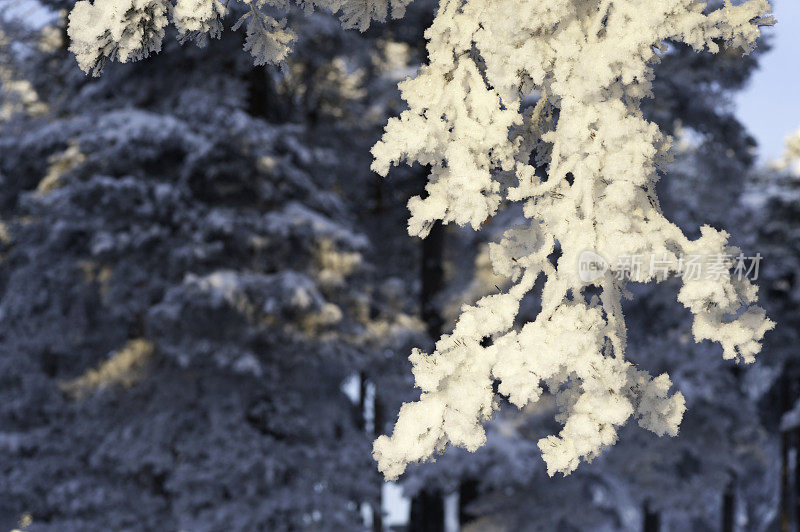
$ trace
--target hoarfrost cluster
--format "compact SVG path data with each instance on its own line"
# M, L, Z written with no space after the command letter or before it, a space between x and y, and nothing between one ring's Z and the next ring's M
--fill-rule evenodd
M375 172L385 175L393 164L418 162L432 166L426 196L410 200L409 234L424 237L437 220L478 228L506 202L523 202L528 225L511 228L490 250L494 271L513 280L511 288L464 307L452 334L442 336L431 355L415 350L411 357L420 400L402 406L392 437L382 436L374 443L374 455L387 479L397 478L410 463L426 459L452 444L474 451L486 441L483 425L499 405L493 386L519 408L537 400L546 389L555 395L561 432L538 441L549 474L568 474L617 440L617 429L631 418L658 435L676 435L686 404L680 392L670 393L671 379L665 374L654 377L625 360L626 329L620 303L626 289L613 269L589 283L580 281L579 256L589 250L611 262L619 256L652 256L678 266L681 255L702 255L700 269L709 269L715 257L738 254L725 233L706 225L694 241L662 215L654 190L659 168L668 160L669 139L643 117L639 102L650 95L653 66L672 40L717 53L721 44L749 53L763 25L772 24L767 0L753 0L708 11L703 3L687 0L549 0L442 0L435 21L427 32L429 63L399 87L410 108L388 123L383 138L373 149ZM727 274L715 280L685 278L677 298L692 314L694 339L721 343L724 358L752 363L765 333L774 325L756 303L756 286L730 275L730 263ZM514 323L520 302L543 274L542 310L533 323ZM535 105L525 106L528 96L538 97ZM663 281L652 275L639 281Z
M676 435L686 404L666 373L654 377L625 360L626 327L621 305L626 286L613 268L588 283L579 276L579 255L588 250L613 263L620 256L647 256L676 266L684 255L702 256L701 269L717 268L719 256L738 256L726 232L705 225L694 241L663 216L654 190L659 169L668 161L670 142L641 112L640 102L651 95L652 69L672 41L717 53L721 45L747 53L752 49L762 26L772 24L768 0L754 0L710 6L695 0L441 0L433 23L426 33L429 62L399 87L409 109L389 121L382 139L373 147L373 170L385 176L392 165L417 162L432 168L425 196L410 199L409 233L424 238L437 221L478 227L509 202L522 202L527 224L510 228L489 250L494 272L510 279L510 288L465 306L451 334L442 335L431 355L415 349L410 357L421 398L402 407L392 435L378 438L373 453L387 479L397 478L409 464L430 458L451 443L474 451L486 441L483 425L498 407L498 393L520 408L539 399L546 390L555 395L561 432L538 441L549 474L573 472L582 460L590 460L617 440L617 429L632 418L658 435ZM181 38L204 44L206 38L218 36L228 7L212 0L80 0L70 14L69 35L81 69L98 75L107 59L132 60L159 51L170 16ZM731 275L726 276L685 278L676 298L692 313L694 340L719 342L725 358L752 363L765 333L775 325L755 303L757 289L747 280ZM259 63L282 61L295 37L284 21L267 14L291 8L289 0L243 2L235 28L247 22L246 47ZM321 8L338 13L346 26L365 30L371 20L402 16L408 0L315 0L294 3L307 10ZM542 276L541 312L532 323L516 323L520 303ZM652 275L638 281L663 282L664 275ZM669 274L680 278L680 268L673 266Z
M272 12L287 12L294 6L309 12L320 8L339 14L344 26L365 31L372 20L384 20L390 15L395 18L403 17L408 0L236 0L232 2L220 0L93 0L78 0L70 13L68 32L71 41L70 49L76 56L80 69L98 76L108 60L128 61L141 59L160 51L170 17L181 41L193 40L200 46L205 46L209 38L218 38L222 32L223 20L234 5L239 8L239 19L231 26L234 31L244 25L246 29L245 49L253 55L256 64L278 63L286 57L296 36L286 25L286 20L271 17Z
M800 129L797 130L785 138L785 146L783 154L778 160L772 162L771 165L775 170L788 172L791 176L800 176Z

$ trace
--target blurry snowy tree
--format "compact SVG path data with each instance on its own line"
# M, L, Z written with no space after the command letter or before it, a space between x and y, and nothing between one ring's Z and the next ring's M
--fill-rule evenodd
M800 178L800 129L786 137L784 152L782 156L770 165L779 172L783 172L791 178Z
M23 79L45 111L14 103L35 100L11 97L0 131L2 225L0 401L0 514L10 529L26 511L35 521L30 530L215 530L356 529L362 522L360 503L375 501L379 477L371 460L363 416L340 386L353 375L386 366L384 350L405 351L421 341L421 324L405 312L413 308L398 282L373 267L369 242L352 207L366 199L370 140L357 138L368 106L356 70L369 67L380 73L395 68L390 45L343 32L328 15L305 17L297 35L309 34L282 72L255 66L238 50L241 36L231 32L202 50L169 41L170 53L136 65L107 69L100 81L78 73L59 27L5 42L2 54L10 79ZM362 143L362 171L354 173L342 147L355 144ZM385 119L379 110L369 121L376 132Z
M800 266L800 249L798 245L800 233L800 149L800 134L796 133L787 138L783 156L768 167L754 173L748 194L759 244L766 258L762 272L766 307L785 324L764 344L771 356L762 361L762 409L765 426L779 435L775 474L780 480L776 483L779 487L780 511L776 519L781 531L788 531L800 527L800 469L795 458L800 450L800 362L797 355L798 335L800 328L800 289L797 277Z

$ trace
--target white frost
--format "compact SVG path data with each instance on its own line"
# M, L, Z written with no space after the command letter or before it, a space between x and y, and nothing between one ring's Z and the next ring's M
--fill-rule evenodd
M410 108L388 123L382 140L375 145L373 169L384 176L393 164L417 162L432 166L426 197L410 200L409 234L425 237L435 220L478 227L506 201L521 201L530 226L513 228L489 250L495 272L517 282L507 293L487 297L470 307L465 307L452 335L444 335L431 355L415 350L411 357L417 386L422 390L420 401L402 406L392 437L381 436L374 443L374 456L388 480L398 478L408 464L429 458L450 443L474 450L485 442L482 424L492 416L497 404L492 382L499 381L499 392L520 407L537 400L546 388L555 395L561 432L538 441L549 473L567 474L617 441L617 428L631 418L658 435L676 435L686 405L680 391L670 395L671 379L665 374L653 378L624 359L626 331L620 303L625 282L616 278L622 267L611 268L588 285L578 277L578 256L587 249L606 259L625 256L671 258L668 274L683 276L684 284L677 297L693 313L695 341L709 339L722 344L724 357L751 363L766 331L774 325L757 305L755 286L732 276L726 263L721 276L708 281L703 274L720 267L710 258L739 253L727 243L728 233L703 226L701 237L692 241L662 215L654 190L658 166L667 161L669 142L642 114L639 101L650 95L653 67L667 40L682 41L699 50L718 51L718 39L749 52L759 34L759 26L771 23L767 0L751 0L703 14L704 4L688 0L441 0L435 21L427 32L429 63L399 87ZM541 274L545 276L541 312L533 322L513 327L520 301ZM679 257L699 254L699 281L679 269ZM547 167L547 180L539 179L531 162ZM530 94L540 95L536 106L524 108L524 99ZM555 266L547 258L557 247L562 252ZM647 275L639 280L659 282L664 276ZM591 283L598 296L585 293ZM492 345L480 345L489 336Z

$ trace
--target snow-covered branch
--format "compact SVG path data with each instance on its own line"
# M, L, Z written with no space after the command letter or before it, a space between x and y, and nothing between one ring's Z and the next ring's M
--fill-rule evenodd
M96 76L100 74L106 62L113 59L122 62L139 60L160 51L170 17L181 41L191 40L204 47L210 38L219 38L229 4L239 4L245 11L232 27L235 32L247 20L245 49L253 55L256 64L278 63L284 60L295 37L284 21L274 19L266 10L287 12L293 7L300 7L308 11L317 8L338 14L345 28L356 28L364 32L373 20L384 21L390 15L394 18L403 17L406 6L413 0L229 0L78 0L70 13L68 34L72 42L70 48L75 55L81 69Z
M555 395L563 430L538 442L550 474L569 473L616 441L618 427L632 417L654 433L676 435L685 407L681 392L670 395L671 380L665 373L654 378L625 360L626 328L620 305L626 279L656 283L671 275L684 278L677 298L692 314L695 341L709 339L723 345L723 357L751 363L760 349L760 339L774 325L755 304L757 287L732 274L733 263L723 258L737 255L726 233L704 225L700 238L691 240L662 214L654 190L660 165L668 160L669 140L641 115L640 100L649 96L654 66L667 41L682 41L697 49L718 51L720 42L750 52L762 26L771 22L767 0L753 0L704 13L704 4L690 0L547 0L442 0L434 23L427 32L429 63L399 87L410 108L388 124L383 139L373 147L373 169L384 176L392 164L417 162L432 166L426 197L410 200L409 234L424 237L435 220L479 227L507 201L522 201L529 226L512 228L490 251L494 270L517 281L510 291L481 299L474 307L465 307L452 335L444 335L431 355L415 351L411 357L421 400L402 406L393 435L375 440L374 455L387 478L397 478L409 463L429 458L450 443L474 450L484 443L483 424L497 407L492 381L499 381L499 392L520 407L538 399L545 387ZM545 275L541 312L535 321L514 328L518 305L539 275ZM644 272L616 260L622 257L658 258L666 266L660 273ZM611 266L588 280L579 268L587 251ZM523 108L523 98L533 93L539 97L536 107ZM686 256L698 257L689 276L683 260ZM536 166L546 167L547 178L538 177Z

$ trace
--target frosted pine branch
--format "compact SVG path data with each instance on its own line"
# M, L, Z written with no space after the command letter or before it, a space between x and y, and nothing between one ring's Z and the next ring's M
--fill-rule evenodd
M494 271L517 282L509 292L489 296L464 309L452 334L441 337L431 355L415 350L411 357L420 400L402 406L393 434L376 439L373 453L387 479L396 479L410 463L430 458L451 443L473 451L485 442L483 425L498 407L492 383L499 380L499 392L520 407L537 400L546 388L555 395L561 432L538 441L549 473L569 473L617 441L617 429L630 418L659 435L676 435L686 405L680 391L670 395L669 375L652 377L625 360L626 330L621 304L625 278L634 274L621 265L588 282L582 281L578 269L580 255L588 250L608 260L623 256L664 257L671 266L665 273L684 277L677 299L692 312L695 341L709 339L722 345L724 358L752 363L766 331L775 326L755 304L757 287L732 275L730 261L722 263L722 275L712 280L682 275L681 256L703 256L696 266L701 274L720 267L712 257L737 255L726 233L704 225L700 238L692 241L662 215L654 190L658 167L667 161L669 142L642 114L639 101L651 95L652 68L667 41L678 41L717 53L720 41L749 53L759 35L759 26L771 23L767 0L751 0L704 14L704 4L690 0L490 0L442 0L433 25L427 31L429 63L399 87L410 109L388 123L383 139L375 145L373 169L384 176L392 164L417 162L432 166L426 197L410 199L409 234L424 237L435 220L478 227L506 201L521 201L530 225L513 228L490 250ZM520 300L531 290L538 275L545 276L541 312L533 322L514 327ZM522 109L523 96L538 92L540 98L534 109ZM539 179L531 162L547 166L547 180ZM660 282L665 276L647 274L636 280ZM548 258L558 245L561 254L555 265ZM586 295L590 284L599 295Z
M163 0L97 0L92 4L85 0L81 0L75 4L69 16L68 34L71 41L70 49L75 55L81 69L96 76L101 72L106 61L117 59L121 62L140 59L160 50L168 21L167 16L168 6Z
M182 41L189 40L194 40L201 48L207 44L209 38L220 38L222 29L222 20L227 12L225 5L218 0L176 0L173 12L173 22Z
M235 31L247 20L245 49L253 55L254 63L259 65L282 62L290 51L295 34L282 23L266 13L263 8L288 10L293 4L309 10L316 8L338 13L344 27L365 31L373 20L384 21L390 14L394 18L403 17L406 6L413 0L297 0L293 2L263 0L78 0L70 13L68 32L71 41L70 50L74 53L81 69L96 76L100 74L106 62L116 60L123 62L139 60L160 51L170 16L181 41L192 40L202 47L206 45L209 38L220 38L229 3L238 4L245 8L245 14L231 27Z

